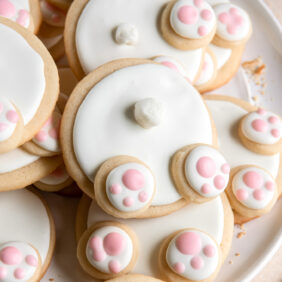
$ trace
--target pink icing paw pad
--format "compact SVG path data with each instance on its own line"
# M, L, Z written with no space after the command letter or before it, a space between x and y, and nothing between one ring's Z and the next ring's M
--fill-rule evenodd
M151 201L154 194L155 188L155 181L153 176L151 172L148 168L141 164L137 163L126 163L115 168L108 174L106 182L106 191L108 198L113 206L120 211L126 212L130 212L135 211L142 209L147 206Z
M2 16L8 18L12 18L16 13L16 9L13 3L8 0L0 0L0 16Z
M197 230L189 229L191 230L184 231L172 238L168 246L166 253L166 260L168 264L172 271L185 278L196 281L205 279L211 276L216 270L220 261L219 249L215 241L207 234L203 232Z
M35 143L41 147L49 151L54 152L60 152L61 150L59 140L59 133L61 118L61 114L55 111L54 111L52 115L45 123L38 133L35 136L32 140Z
M185 163L185 175L188 182L193 189L198 193L204 197L213 197L217 196L223 192L227 186L229 179L230 168L225 159L220 152L213 148L209 146L198 146L191 151L187 157Z
M234 175L232 183L232 189L233 193L236 198L240 203L248 208L257 210L266 208L274 198L276 194L276 182L268 172L260 168L256 167L249 167L239 171Z
M0 142L8 139L13 135L15 131L20 118L15 108L11 102L3 97L1 97L0 100Z
M185 38L200 39L204 37L213 31L216 23L215 16L214 12L210 5L206 2L202 0L178 0L172 8L170 16L170 23L174 31L181 36Z
M104 273L109 273L116 274L121 272L128 266L132 259L134 246L130 236L123 229L113 225L114 226L107 226L101 227L95 230L91 235L88 241L86 251L86 255L88 260L90 264L98 270Z
M280 117L276 115L261 108L258 109L258 110L250 113L245 116L242 123L242 130L245 137L252 141L256 143L267 145L271 145L276 143L280 141L282 132L282 125Z
M214 9L217 19L217 35L225 40L232 41L237 41L245 39L249 35L251 28L251 23L248 14L241 8L237 6L230 3L223 4L215 5Z
M17 19L16 20L17 23L23 26L27 26L28 24L30 15L28 11L23 9L22 9L20 10L19 10Z
M21 281L28 281L33 278L37 271L40 266L40 260L37 253L35 249L28 244L24 242L7 242L9 243L2 244L0 248L0 281L6 282Z

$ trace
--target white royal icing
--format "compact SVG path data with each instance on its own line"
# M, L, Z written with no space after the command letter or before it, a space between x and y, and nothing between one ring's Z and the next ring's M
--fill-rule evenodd
M213 274L217 267L219 263L219 253L218 248L213 239L207 234L203 232L196 230L191 229L182 232L176 236L171 240L167 249L166 256L166 260L170 268L175 272L181 276L190 280L196 281L203 280L207 278Z
M242 165L255 165L264 168L270 172L275 179L278 174L280 163L280 154L278 153L274 155L269 156L265 155L261 155L253 152L244 147L240 140L237 132L238 130L238 124L241 118L245 116L248 112L239 106L231 102L215 100L206 100L206 102L214 120L217 130L219 142L219 148L221 152L225 157L230 166L234 167Z
M170 177L169 171L170 159L177 150L189 144L196 143L212 144L212 128L209 115L200 95L183 77L176 72L164 66L155 64L144 64L121 69L111 74L99 82L91 89L78 110L73 129L73 142L75 155L81 168L92 182L96 171L105 160L117 155L127 155L136 157L148 165L156 177L156 194L151 205L161 205L173 203L181 198ZM135 122L133 115L133 104L147 96L155 98L161 101L165 108L165 115L161 124L149 130L141 127ZM167 136L174 136L172 140Z
M0 23L0 36L1 40L0 49L0 59L1 63L0 74L0 95L9 98L12 103L17 107L23 118L25 125L32 120L38 110L44 94L45 88L44 62L40 55L35 51L32 48L24 38L14 30Z
M228 48L224 48L217 46L213 44L210 44L209 47L212 51L216 57L217 61L217 68L218 70L222 68L227 62L231 56L232 52L232 50Z
M229 174L230 170L229 166L223 156L215 149L208 146L198 146L191 151L187 157L185 163L185 172L186 178L192 188L200 194L205 197L213 197L217 196L224 191L227 186L229 179Z
M153 275L157 266L158 248L165 237L181 229L188 228L192 228L201 230L207 233L215 239L219 245L222 241L224 229L224 211L221 199L219 197L203 204L191 204L171 214L164 217L141 219L119 219L119 221L130 227L136 234L139 241L139 253L137 262L133 272L149 275ZM98 222L115 220L115 218L103 212L93 200L88 215L87 226L89 227L93 224Z
M19 241L29 243L37 249L41 257L42 264L45 264L50 245L50 234L51 228L48 214L44 205L40 199L33 193L25 189L6 192L1 192L0 203L0 224L1 228L0 237L0 244L2 244L11 241Z
M29 0L0 0L0 16L2 16L16 22L21 25L25 27L28 27L30 23L30 13Z
M54 152L60 152L61 150L59 140L59 132L61 119L61 115L58 111L54 111L51 117L48 118L48 119L40 130L33 138L32 141L41 147L49 151Z
M118 227L114 226L106 226L98 229L93 232L90 237L87 244L86 250L86 254L87 258L91 265L100 271L104 273L118 273L127 267L130 262L132 258L134 246L130 237L124 230Z
M273 198L275 194L276 184L272 177L266 171L259 168L254 167L250 167L239 171L235 175L232 182L232 190L234 194L238 201L239 201L245 206L252 209L262 209L266 207L270 203Z
M243 9L238 6L234 5L230 3L215 5L214 9L217 19L217 35L222 38L229 41L234 41L243 40L247 36L250 31L251 25L250 19L247 13Z
M7 282L29 281L29 279L33 277L38 266L38 257L37 253L34 248L29 245L28 243L24 242L17 241L15 242L8 242L0 245L0 281Z
M38 160L40 157L30 154L27 152L19 148L18 148L6 153L0 154L0 174L7 173L18 169L28 165Z
M118 25L115 32L115 39L118 44L132 45L136 45L138 43L139 35L137 28L133 25L128 23L123 23L119 25Z
M137 163L129 163L118 166L111 171L107 177L106 184L106 191L108 198L114 207L121 211L127 212L134 211L141 209L151 200L155 189L155 183L154 178L152 174L149 169L142 165Z
M246 137L251 140L257 143L262 144L268 144L270 145L276 143L280 140L282 131L282 123L280 117L274 114L263 109L258 109L260 110L249 113L244 120L242 124L242 130Z
M200 76L196 82L195 85L202 85L210 81L216 69L216 67L211 56L208 52L206 52L204 58L204 60L201 73L200 72Z
M157 21L164 5L167 4L167 0L106 0L89 0L83 10L79 18L75 34L76 48L81 65L85 73L89 73L100 65L118 58L152 58L160 54L172 57L182 62L186 69L187 75L192 82L195 79L201 64L203 53L202 49L187 51L179 50L169 45L162 37L159 31ZM113 37L113 32L120 23L129 23L135 26L139 34L139 39L137 45L118 45Z
M63 183L70 178L68 174L64 165L63 163L62 165L57 168L57 169L47 176L41 179L40 182L41 182L48 185L58 185L62 183Z
M206 2L202 0L178 0L173 6L170 15L170 23L174 31L181 36L187 38L196 39L200 39L208 35L214 28L216 24L216 18L213 10L210 5Z
M5 97L0 97L0 142L9 139L13 134L16 128L19 117L17 112L15 108L11 102Z
M229 0L206 0L211 6L215 6L216 5L225 3L229 3Z

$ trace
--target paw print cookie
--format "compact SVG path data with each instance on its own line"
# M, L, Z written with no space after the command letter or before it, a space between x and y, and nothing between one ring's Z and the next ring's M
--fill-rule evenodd
M250 38L252 31L252 26L250 18L246 11L241 8L240 7L230 3L223 4L215 5L214 9L217 20L217 26L216 35L213 41L214 44L223 47L233 47L237 45L244 44Z
M142 213L149 207L154 197L156 186L154 177L150 169L143 163L139 160L135 158L127 156L117 156L106 161L99 169L96 175L94 183L95 194L95 198L98 204L108 213L116 217L126 218L130 218L138 216L142 218Z
M260 108L255 111L251 112L242 118L240 122L239 129L239 134L241 142L250 150L262 154L270 155L282 151L282 125L281 118L277 115L264 109Z
M13 104L8 99L4 97L0 97L0 153L6 152L18 146L21 140L24 125L22 118L20 114Z
M269 172L262 168L254 166L241 166L243 167L234 168L231 173L231 180L229 186L227 190L227 194L230 200L233 209L240 214L248 218L260 216L270 211L276 202L278 194L277 191L277 186L276 182L273 178Z
M133 268L136 262L138 251L138 244L136 236L130 228L123 224L116 222L103 222L94 225L87 229L79 240L77 253L78 255L78 259L83 269L91 276L98 279L109 279L130 272Z
M37 250L30 245L24 242L8 242L0 245L0 280L4 282L30 281L34 281L38 280L40 275L41 261L40 256Z
M43 17L43 20L48 24L52 26L63 27L65 22L66 14L65 12L61 10L49 3L45 0L40 0L40 6Z
M185 229L177 232L168 237L163 243L161 247L159 261L160 269L168 281L178 281L179 277L180 276L188 281L204 281L207 279L212 281L216 275L221 265L221 251L218 245L214 239L206 233L195 229Z
M180 150L173 156L172 163L172 176L178 190L185 199L193 202L200 203L208 201L224 192L224 191L228 184L229 178L230 167L220 152L216 149L210 146L199 144L197 145L190 145Z
M189 50L204 47L211 42L216 30L216 18L213 10L207 2L202 0L178 0L174 1L171 1L166 7L163 12L161 20L161 30L164 38L168 43L176 48L183 50Z

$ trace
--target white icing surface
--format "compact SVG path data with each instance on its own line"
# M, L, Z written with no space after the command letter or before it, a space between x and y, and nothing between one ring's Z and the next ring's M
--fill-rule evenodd
M95 268L104 273L112 273L109 267L111 261L115 261L119 263L120 267L120 271L127 267L131 260L132 259L133 249L134 246L130 237L124 230L118 227L114 226L105 226L94 231L91 235L88 241L86 249L86 255L88 260ZM93 250L90 246L90 242L93 237L98 237L104 241L105 237L111 233L117 233L123 236L124 248L121 253L117 255L113 255L107 254L105 248L105 244L97 246L96 251L98 250L104 254L104 259L100 261L95 260L93 256Z
M200 76L196 82L195 85L202 85L208 82L209 82L212 77L214 73L216 68L211 56L207 51L204 56L204 61L201 73L200 72Z
M220 152L215 149L208 146L198 146L190 152L185 162L185 172L186 178L189 183L194 190L200 194L205 197L214 197L220 195L225 189L228 183L229 179L229 169L227 174L222 171L222 166L226 164L226 161ZM202 169L208 174L200 175L201 169L198 170L198 166L204 158L214 163L212 163L214 166L214 172L209 163L202 164ZM219 177L223 180L224 184L222 187L218 188L216 186L216 178ZM206 193L203 189L204 185L209 187L210 191Z
M154 178L152 174L149 169L142 165L137 163L128 163L117 167L111 171L107 177L106 184L106 191L108 198L114 207L121 211L127 212L134 211L138 210L144 207L152 198L155 188L155 183ZM132 170L136 171L135 176L135 180L131 175L131 186L129 187L126 186L126 182L123 178L125 174L128 170ZM118 193L114 193L110 190L113 185L118 185L122 190ZM141 197L145 194L148 197Z
M0 244L11 241L22 241L33 245L38 251L41 256L42 264L44 264L49 249L50 241L50 224L48 215L44 205L36 195L25 189L7 192L1 192L0 203L0 223L1 227L0 238Z
M0 36L1 40L0 49L0 96L6 96L11 100L20 112L23 118L25 125L33 119L39 107L44 94L45 86L44 63L39 54L34 51L22 36L12 29L0 23Z
M171 56L182 62L186 69L189 78L192 82L197 74L202 60L203 50L199 49L190 51L181 51L169 45L162 37L158 29L158 18L165 4L167 4L167 0L95 0L89 0L81 14L76 29L76 47L81 65L85 73L88 73L100 65L118 58L151 58L160 55ZM112 35L113 30L121 23L131 23L139 30L139 39L138 44L134 46L122 45L117 45Z
M221 4L214 7L214 9L217 19L217 35L222 38L229 41L234 41L243 40L248 34L250 30L251 26L251 22L247 12L238 6L234 5L230 3L224 3L226 4ZM223 13L225 14L226 18L223 23L220 18ZM237 10L236 14L231 11ZM238 23L241 17L241 24ZM231 33L230 30L234 30Z
M11 151L3 154L0 154L0 174L10 172L28 165L38 160L40 157L30 154L23 150L19 148L16 149Z
M219 261L219 255L218 248L213 240L205 233L195 230L188 230L190 231L185 231L179 234L172 239L167 249L166 256L166 260L169 266L173 271L177 273L174 269L175 264L181 263L185 266L185 270L183 272L178 274L183 277L193 281L197 281L207 279L216 269L218 265ZM201 244L201 248L197 254L184 254L179 251L176 242L177 238L187 232L191 232L197 235L200 239ZM212 246L214 251L213 257L209 257L204 254L204 250L205 246ZM203 266L199 269L196 269L192 267L194 257L195 258L199 259L203 262Z
M221 241L223 236L224 224L224 212L222 203L220 198L215 199L203 204L191 204L167 216L157 218L141 219L127 219L125 220L119 219L119 221L129 226L136 234L139 241L139 254L136 266L133 270L133 272L148 275L154 275L157 268L158 253L160 244L164 238L181 229L188 228L193 228L201 230L207 233L215 239L219 244ZM115 218L106 214L93 201L89 210L87 224L88 227L97 222L108 220L116 220Z
M178 34L183 37L193 39L200 39L205 36L206 36L212 31L216 24L216 20L214 12L210 5L204 1L198 1L200 4L197 5L197 1L191 0L178 0L173 6L171 10L170 17L170 23L173 30ZM184 18L188 23L182 21L180 16L181 10L184 6L184 9L188 7L194 11L194 16L192 16L192 13L184 13ZM200 15L204 12L210 11L210 18L207 20ZM204 28L205 32L203 35L198 31L202 28Z
M109 158L118 155L126 155L133 156L141 160L149 166L156 178L157 192L151 205L161 205L173 203L181 198L174 186L170 177L169 166L170 159L175 152L184 146L194 143L212 144L212 129L209 115L200 95L180 74L164 66L155 64L146 64L126 68L116 71L101 81L91 90L82 103L77 113L73 129L73 138L75 155L82 169L92 182L95 172L100 165ZM139 126L133 119L132 106L138 101L146 96L155 98L161 101L164 105L166 112L164 119L160 125L149 130ZM173 137L173 143L169 137Z
M222 68L226 63L229 59L232 53L232 51L231 49L219 47L213 44L210 44L209 47L212 51L216 57L217 61L217 68L218 70Z
M63 163L62 165L57 168L57 169L47 176L41 179L40 182L41 182L48 185L58 185L66 181L70 177L67 172Z
M210 5L214 6L218 4L221 4L231 2L228 0L204 0L207 1Z
M282 131L282 123L280 117L270 112L262 110L264 114L259 114L259 110L248 114L244 121L242 125L242 130L246 137L251 140L257 143L262 144L267 144L269 145L277 143L280 140ZM255 130L256 126L254 125L253 127L253 122L254 124L259 121L264 123L264 127L258 127L263 131ZM272 130L279 132L277 136L272 134ZM268 120L272 118L275 119L276 123L272 123Z
M9 264L11 265L3 263L0 259L0 268L4 269L8 272L7 273L3 279L0 280L3 282L20 282L27 281L34 276L34 274L36 270L38 265L29 265L26 260L28 255L29 256L33 256L33 257L38 264L38 257L37 253L32 246L25 242L16 241L18 242L7 242L0 246L0 254L3 249L13 247L11 248L15 248L20 252L21 256L21 262L16 264ZM20 278L21 276L16 277L16 272L18 268L22 269L24 270L24 274L22 279Z
M239 120L248 112L235 104L230 102L214 100L206 100L206 102L214 120L217 129L219 142L219 146L220 150L225 157L230 166L234 167L242 165L255 165L264 168L270 172L275 179L277 177L280 164L280 154L278 153L274 155L269 156L265 155L260 155L256 153L250 151L242 145L237 133Z

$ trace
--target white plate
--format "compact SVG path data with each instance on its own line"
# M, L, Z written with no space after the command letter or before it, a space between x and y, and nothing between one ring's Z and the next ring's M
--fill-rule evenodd
M246 233L240 240L235 237L241 229L235 228L234 238L232 248L228 257L216 281L219 282L234 281L249 281L254 278L271 258L275 252L282 244L282 224L281 220L282 208L282 201L280 200L270 214L264 216L245 225ZM261 55L267 67L267 71L266 80L268 84L266 93L261 100L261 104L267 108L282 115L282 82L281 78L282 68L282 33L280 25L269 10L261 0L234 0L233 3L241 6L248 11L252 19L254 31L251 39L247 46L244 56L244 61L253 59ZM57 244L55 254L50 267L46 275L41 281L46 282L50 282L49 278L53 278L55 282L66 281L77 281L84 282L93 280L83 273L77 262L76 255L76 249L74 237L74 221L78 199L68 199L45 193L46 198L49 203L55 217L57 229ZM239 72L232 80L229 84L215 91L215 93L223 94L248 99L247 88L241 73ZM240 256L235 257L235 253L240 253ZM229 264L230 260L234 264Z

